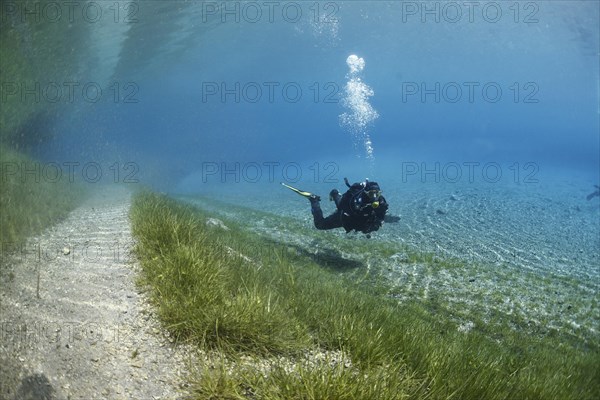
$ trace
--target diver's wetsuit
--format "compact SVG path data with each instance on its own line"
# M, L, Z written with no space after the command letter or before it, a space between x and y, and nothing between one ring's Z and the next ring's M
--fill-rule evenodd
M320 207L320 203L317 201L311 201L311 211L313 216L314 222L315 227L320 230L327 230L341 227L343 226L342 219L342 212L339 208L332 214L326 218L324 218L323 213Z
M342 227L348 232L352 230L368 233L378 230L381 226L386 212L388 208L388 204L383 196L379 196L379 207L375 209L368 207L363 211L358 213L352 210L349 200L351 193L348 192L343 196L336 192L334 199L337 209L334 213L324 219L319 200L311 199L311 210L313 217L315 227L320 230L327 230Z

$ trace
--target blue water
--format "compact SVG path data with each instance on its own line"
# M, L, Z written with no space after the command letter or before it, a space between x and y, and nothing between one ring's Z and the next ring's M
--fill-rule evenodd
M122 3L117 16L113 3L102 3L104 18L95 23L77 17L74 22L81 35L75 76L64 76L82 87L92 82L103 90L96 102L77 91L73 102L61 106L42 128L52 136L33 149L43 160L74 165L75 178L94 183L99 171L103 181L133 183L176 194L202 195L304 220L309 228L312 223L307 202L278 185L283 181L327 197L330 188L344 189L343 177L355 182L367 178L378 181L390 203L390 214L401 217L399 225L385 225L379 233L381 239L409 243L418 249L465 257L478 247L477 257L488 263L511 261L518 268L564 271L566 263L583 275L598 278L600 196L585 200L600 181L600 151L599 4L591 1L489 2L284 2L280 3L151 1L137 4ZM26 15L24 22L11 17L15 29L26 32L36 22ZM33 61L39 48L25 40L21 49ZM520 263L506 254L523 253ZM325 213L333 210L324 202Z
M338 179L353 172L354 181L368 177L381 180L399 176L405 163L440 163L440 169L450 163L499 163L505 176L521 171L518 180L535 169L535 177L560 175L581 179L590 191L599 180L599 122L598 3L589 1L551 1L508 3L475 2L473 6L438 2L286 2L269 5L250 2L173 2L150 1L120 12L131 12L133 19L116 23L107 17L90 28L86 54L82 55L79 82L96 82L105 90L98 103L78 99L66 107L51 127L57 138L36 150L48 160L100 161L106 166L136 163L136 178L161 190L199 192L208 190L203 178L219 176L219 183L267 181L270 163L337 163ZM377 114L363 125L341 123L340 115L364 112L348 105L347 82L356 77L371 93L361 99ZM353 54L364 61L364 68L352 77L346 60ZM259 164L261 179L241 169ZM303 179L315 173L302 167ZM274 181L294 177L278 173ZM372 153L365 149L369 139ZM105 3L105 15L112 15Z
M596 343L600 322L597 304L600 276L600 196L587 198L600 184L600 3L593 1L410 2L396 1L203 2L177 1L95 2L105 16L94 23L76 14L74 23L62 25L67 37L57 37L52 23L2 11L3 21L20 36L19 51L38 71L53 67L38 64L48 54L76 54L63 76L55 71L46 80L77 83L74 101L52 104L51 114L35 119L29 127L43 133L43 140L29 145L35 156L86 183L122 182L195 199L216 215L239 219L247 227L286 244L288 240L308 251L332 250L335 234L348 240L384 242L393 248L464 260L464 269L436 270L425 264L402 262L403 254L345 254L363 260L370 270L386 276L402 300L436 291L449 301L450 313L463 312L456 324L469 326L469 306L504 316L515 315ZM344 189L344 176L354 183L367 178L378 181L397 221L385 225L371 237L339 231L315 232L308 202L278 184L283 181L320 195L326 215L335 208L326 198L332 188ZM270 213L255 221L233 204ZM91 84L103 92L92 99L79 90ZM292 217L307 230L293 230L280 222Z
M332 273L362 282L383 282L389 296L400 304L419 302L445 323L440 343L446 342L445 329L453 325L458 332L484 331L505 350L497 354L518 361L510 376L530 381L540 369L521 364L549 356L522 346L504 333L509 328L542 341L561 339L556 354L562 361L571 348L598 355L600 319L600 4L597 0L469 1L254 1L145 0L45 1L0 0L0 56L10 54L15 60L0 59L0 150L10 145L42 162L38 169L2 162L2 182L10 167L24 174L23 183L33 177L50 182L55 170L101 193L100 202L115 193L102 184L123 183L129 188L150 188L202 207L209 215L266 238L264 249L226 248L244 259L299 251ZM328 195L333 187L345 191L344 177L353 182L377 180L389 204L388 219L378 231L367 234L315 229L309 201L279 185L285 182L321 196L325 216L336 210ZM87 201L59 229L49 228L35 248L40 256L40 242L55 246L59 258L75 254L72 236L83 231L82 247L104 242L113 230L95 227L96 216L120 224L126 221ZM39 265L35 269L42 298L14 302L24 314L22 327L45 295L55 276ZM15 113L30 116L17 135L10 134ZM578 370L558 370L555 377L581 381ZM43 363L30 363L19 352L17 372L35 364L43 373ZM8 280L22 286L31 280L11 271ZM24 111L6 97L20 96L31 107ZM41 91L31 91L31 76L38 77ZM63 97L53 102L52 90L61 88ZM579 368L578 361L566 360L565 367ZM68 87L76 88L66 101Z

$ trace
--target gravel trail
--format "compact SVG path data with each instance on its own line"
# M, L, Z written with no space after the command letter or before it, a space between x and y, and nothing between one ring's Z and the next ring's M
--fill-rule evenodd
M128 218L132 195L124 188L108 187L90 198L58 225L31 239L23 247L10 249L10 257L3 248L0 281L0 399L186 399L185 372L197 358L192 348L184 345L174 345L158 321L145 293L135 282L139 267L130 251L134 243Z

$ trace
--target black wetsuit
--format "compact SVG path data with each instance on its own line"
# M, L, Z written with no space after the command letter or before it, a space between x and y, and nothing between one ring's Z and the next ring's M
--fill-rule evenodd
M350 189L342 196L338 194L334 199L337 209L334 213L325 218L321 209L319 201L311 201L311 209L313 216L315 227L320 230L325 230L343 227L347 233L354 230L366 233L377 231L381 226L388 208L388 204L383 196L379 196L379 205L376 209L369 205L362 208L354 206L357 202L352 200L357 196L357 192ZM359 204L362 199L357 199Z

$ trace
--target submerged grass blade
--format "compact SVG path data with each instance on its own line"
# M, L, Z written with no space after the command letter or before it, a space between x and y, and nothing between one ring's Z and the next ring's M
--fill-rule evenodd
M194 392L199 399L400 399L405 398L460 399L591 399L600 396L598 347L590 343L577 346L558 334L541 339L516 330L490 333L484 328L461 332L443 307L436 306L435 299L398 302L389 296L383 281L358 282L355 275L323 267L308 255L278 244L274 251L256 251L274 246L272 240L250 232L233 221L226 221L229 230L206 226L206 215L199 210L165 197L147 193L137 195L131 213L134 234L137 239L136 251L143 268L143 281L151 286L154 301L166 326L180 340L192 341L218 356L217 367L206 369L193 379ZM326 358L332 354L338 354L336 361ZM251 363L240 361L243 357L251 357Z

